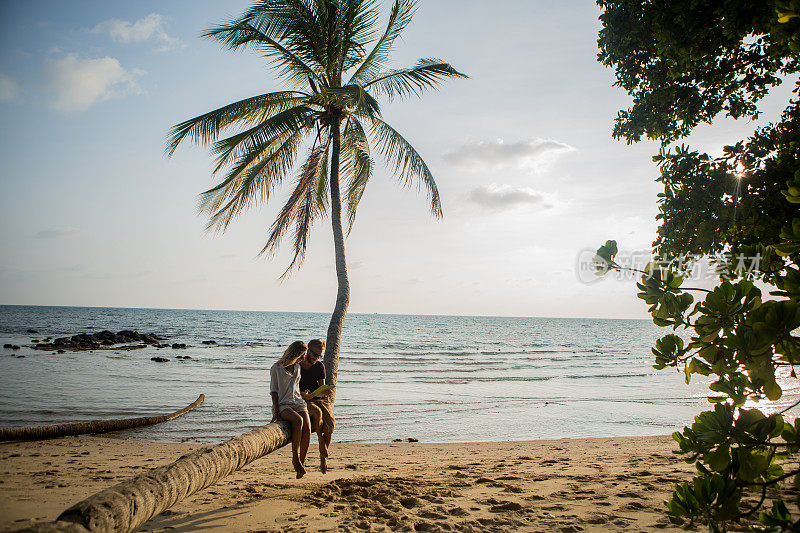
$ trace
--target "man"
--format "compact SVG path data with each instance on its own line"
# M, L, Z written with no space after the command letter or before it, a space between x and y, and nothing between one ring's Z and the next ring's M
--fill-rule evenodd
M329 400L332 390L329 389L316 397L306 400L307 407L311 418L311 429L316 432L318 436L320 457L320 470L324 475L327 471L328 448L330 445L335 424L335 419L333 413L333 406ZM320 359L324 350L324 342L319 339L314 339L308 342L305 357L300 361L301 371L301 376L298 388L306 395L325 384L325 367Z

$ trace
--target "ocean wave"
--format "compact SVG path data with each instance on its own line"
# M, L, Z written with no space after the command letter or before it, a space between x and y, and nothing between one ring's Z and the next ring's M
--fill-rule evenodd
M420 377L416 378L412 378L414 382L421 383L441 383L454 384L474 382L528 382L547 381L553 379L555 376L528 377L528 376L487 376L465 377L444 376L440 378Z
M643 377L647 377L653 373L638 373L636 374L598 374L576 375L568 375L562 376L566 379L585 379L598 378L602 379L611 378L626 378Z

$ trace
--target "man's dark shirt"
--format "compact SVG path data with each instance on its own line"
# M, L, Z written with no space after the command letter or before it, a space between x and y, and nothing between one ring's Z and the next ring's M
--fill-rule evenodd
M319 387L319 380L325 380L325 369L323 363L317 360L311 368L307 370L301 366L301 376L299 384L299 388L301 392L306 390L312 392Z

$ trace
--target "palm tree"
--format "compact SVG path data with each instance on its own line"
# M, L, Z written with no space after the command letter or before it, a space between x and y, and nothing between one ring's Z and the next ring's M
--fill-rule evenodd
M377 0L262 0L254 4L241 17L208 30L203 36L214 38L232 50L250 46L269 59L279 78L291 86L290 90L268 93L241 100L173 126L167 151L170 156L185 138L206 145L213 143L220 183L201 194L201 210L210 215L208 229L224 231L237 215L252 205L266 201L292 170L304 142L311 145L298 171L293 191L271 227L268 239L260 253L274 253L287 232L293 231L293 258L283 276L302 264L312 224L330 210L333 232L338 292L328 331L324 358L327 384L336 385L342 325L348 308L350 292L345 255L341 189L344 185L348 231L352 229L358 206L374 168L371 146L376 146L402 184L425 187L433 216L442 217L439 193L430 169L410 143L382 119L376 96L396 97L417 96L448 78L467 77L448 64L435 58L420 59L415 66L390 70L387 65L392 45L411 21L415 8L416 0L395 0L384 32L376 29L379 13ZM218 141L224 130L237 127L244 130Z
M150 519L168 509L185 498L207 487L265 455L287 444L290 440L290 427L288 422L280 421L256 429L214 446L202 448L181 457L171 464L154 468L99 492L73 505L59 515L55 522L43 522L25 530L44 533L65 532L128 532L133 531Z
M100 420L43 426L13 427L0 427L0 442L22 440L37 440L68 436L104 433L148 426L170 421L192 410L204 402L204 393L200 395L194 402L181 409L165 415L120 419Z

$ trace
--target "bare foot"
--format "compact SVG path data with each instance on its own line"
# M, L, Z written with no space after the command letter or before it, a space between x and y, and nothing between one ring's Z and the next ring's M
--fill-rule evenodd
M302 463L298 460L293 460L293 465L295 469L296 473L296 479L300 479L305 475L306 471L306 470Z
M325 457L321 457L320 462L320 470L322 474L326 474L327 470L327 458Z

